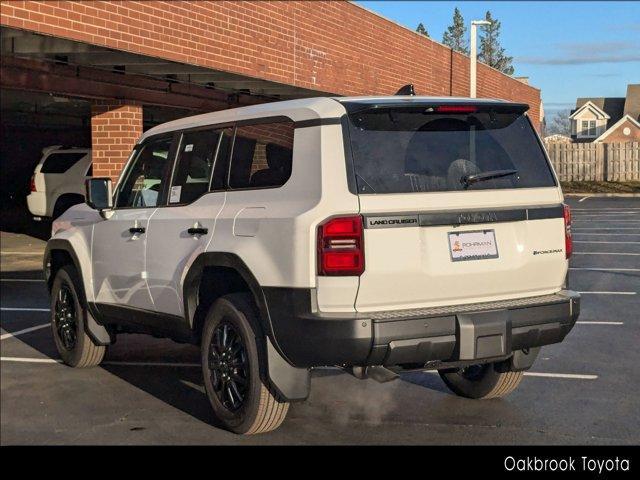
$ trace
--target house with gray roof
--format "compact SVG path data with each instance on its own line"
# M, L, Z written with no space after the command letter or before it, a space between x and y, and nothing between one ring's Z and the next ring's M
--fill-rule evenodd
M628 84L625 97L609 97L577 98L576 107L570 115L571 125L571 137L574 142L608 142L640 141L640 84Z

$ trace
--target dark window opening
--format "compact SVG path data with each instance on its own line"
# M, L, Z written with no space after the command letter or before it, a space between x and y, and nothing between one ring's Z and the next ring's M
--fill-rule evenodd
M182 204L191 203L210 189L215 190L223 188L232 129L216 130L200 130L184 133L181 140L171 188L169 195L169 204ZM214 179L210 177L214 172Z
M149 142L142 146L136 153L136 157L126 173L126 179L119 190L116 202L116 207L142 208L155 207L164 203L165 180L169 175L171 162L169 156L172 141L170 137Z
M497 110L462 113L443 114L426 107L391 107L369 109L349 115L349 131L357 185L359 193L398 193L547 187L556 185L551 170L530 123L524 114ZM468 183L463 180L472 175L516 169L515 174Z
M57 174L64 173L76 164L81 159L89 153L83 152L73 153L59 152L61 153L52 152L45 160L40 171L42 173L52 173Z
M276 123L237 127L233 150L229 175L229 186L234 189L247 188L259 188L278 187L284 185L291 175L292 167L294 130L295 126L293 122L280 122Z

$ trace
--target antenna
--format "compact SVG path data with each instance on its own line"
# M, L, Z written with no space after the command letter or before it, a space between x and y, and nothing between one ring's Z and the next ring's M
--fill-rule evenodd
M395 94L396 95L401 95L416 96L413 84L407 84L400 88Z

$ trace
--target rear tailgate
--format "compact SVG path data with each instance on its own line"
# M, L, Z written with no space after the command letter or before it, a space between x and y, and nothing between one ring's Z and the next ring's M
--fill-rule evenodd
M360 311L413 308L471 303L548 294L560 290L566 274L564 225L560 195L556 188L538 189L532 203L530 193L508 191L455 194L424 194L408 199L406 195L360 196L361 212L364 218L365 270L361 278L355 307ZM482 245L474 250L465 249L467 243L494 241L496 246ZM486 255L464 260L465 250ZM465 232L479 232L479 235L458 235ZM452 252L456 247L455 241L459 242L460 253ZM389 211L397 212L390 217Z
M561 289L567 271L562 196L548 160L525 112L526 105L498 102L430 105L428 100L418 100L395 105L349 105L348 140L350 145L361 213L364 219L365 268L361 276L355 307L360 311L400 309L465 304L548 294Z

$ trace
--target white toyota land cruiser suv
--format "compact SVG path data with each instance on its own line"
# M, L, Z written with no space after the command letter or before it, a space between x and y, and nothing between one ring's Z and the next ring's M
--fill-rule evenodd
M226 428L238 433L253 434L276 429L284 419L290 402L308 397L312 367L341 366L358 377L387 381L408 370L437 370L453 393L472 398L500 397L511 392L534 361L541 346L562 341L579 316L579 295L565 288L571 244L570 215L554 172L523 105L497 100L398 96L373 98L318 98L270 103L195 116L157 126L141 136L112 194L110 179L87 180L87 204L73 206L55 222L45 256L45 275L51 292L51 320L55 342L64 362L75 367L97 366L119 333L145 333L200 345L204 386L215 415Z

